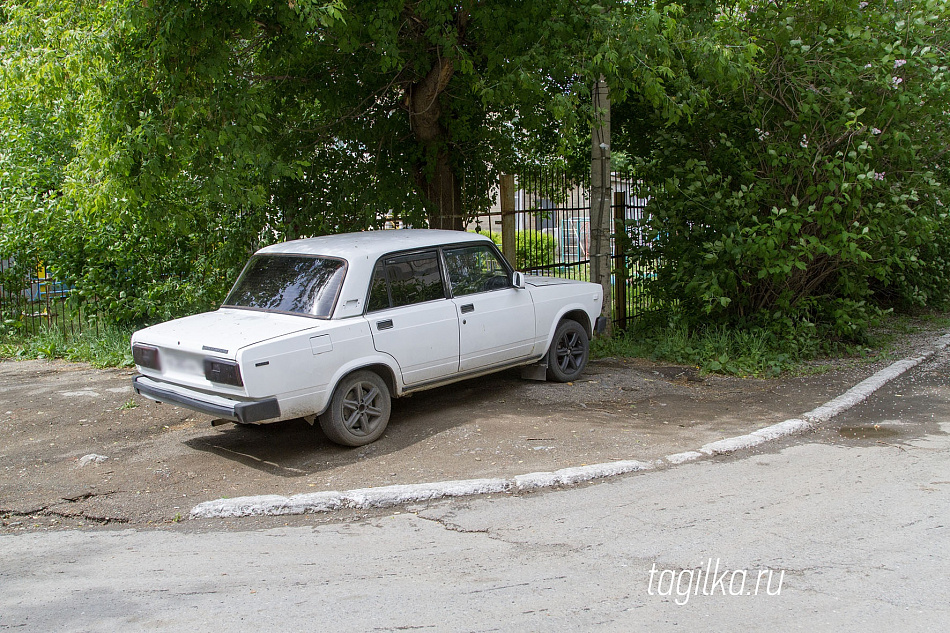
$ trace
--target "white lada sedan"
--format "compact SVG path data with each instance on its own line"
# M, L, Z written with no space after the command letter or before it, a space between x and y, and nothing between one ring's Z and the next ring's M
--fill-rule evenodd
M389 422L391 398L516 366L530 366L529 371L559 382L576 380L587 364L590 337L601 323L602 289L596 284L556 278L525 276L511 268L488 237L463 232L430 230L389 230L327 236L281 243L261 249L250 260L220 309L141 329L132 336L133 357L140 374L133 378L135 392L155 401L174 404L240 424L257 424L302 417L312 424L317 420L331 441L356 447L379 439Z

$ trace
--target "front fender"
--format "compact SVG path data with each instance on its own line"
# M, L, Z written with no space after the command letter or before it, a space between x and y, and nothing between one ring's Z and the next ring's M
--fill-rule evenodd
M572 320L579 321L586 331L589 338L593 338L593 328L600 313L593 314L584 304L577 302L563 306L559 309L555 317L550 323L544 343L543 349L546 353L552 343L556 329L563 319L573 314L582 313L585 317L583 321L579 317Z

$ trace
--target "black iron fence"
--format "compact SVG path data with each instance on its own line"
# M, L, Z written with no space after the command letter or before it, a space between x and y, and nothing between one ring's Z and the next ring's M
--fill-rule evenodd
M99 315L94 305L85 304L69 284L54 279L42 263L27 266L10 259L0 260L0 334L17 334L21 336L31 336L54 327L73 334L81 333L86 329L93 329L98 335L99 327Z
M469 224L469 229L489 234L499 245L503 244L506 225L516 247L504 249L518 270L530 273L584 280L590 280L591 213L590 192L586 182L576 182L559 170L538 168L510 177L502 177L498 193L499 202L487 213L478 216ZM656 275L656 259L632 255L635 246L645 246L644 230L646 200L637 196L637 183L634 178L613 174L611 180L613 199L614 236L611 241L612 258L614 263L611 280L613 291L613 320L616 327L624 329L640 316L663 308L649 293L647 282Z

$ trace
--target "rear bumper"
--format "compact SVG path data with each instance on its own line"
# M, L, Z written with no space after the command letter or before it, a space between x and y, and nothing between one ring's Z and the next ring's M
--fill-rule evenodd
M276 398L253 401L241 401L199 392L157 381L142 375L138 375L133 378L133 388L136 393L158 402L178 405L195 411L245 424L252 424L281 417L280 407Z

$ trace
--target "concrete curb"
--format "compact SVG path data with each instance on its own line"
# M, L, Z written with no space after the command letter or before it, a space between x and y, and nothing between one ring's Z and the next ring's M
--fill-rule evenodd
M418 502L447 497L464 496L505 492L512 489L512 481L503 479L477 479L358 489L341 492L333 491L300 494L287 497L275 495L253 496L216 500L202 503L191 510L191 518L215 518L269 515L282 515L327 512L344 508L360 509L389 507L411 502Z
M910 358L896 362L859 383L840 396L794 419L790 419L741 436L728 438L707 444L696 450L669 455L655 462L628 460L566 468L551 472L530 473L507 479L478 479L389 486L341 491L331 491L293 495L288 497L276 495L253 496L214 500L199 504L190 511L190 518L219 518L249 516L299 514L325 512L346 508L364 509L389 507L444 498L532 490L571 485L618 475L655 469L662 465L678 465L706 456L721 455L752 447L783 437L803 432L862 402L883 386L950 345L950 333L939 338L932 349Z

